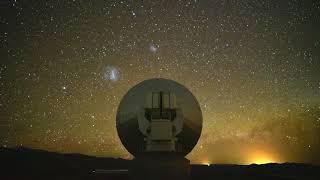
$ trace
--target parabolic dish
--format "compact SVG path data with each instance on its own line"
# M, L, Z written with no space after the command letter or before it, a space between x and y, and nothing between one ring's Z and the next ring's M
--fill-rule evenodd
M166 79L149 79L151 80L146 80L134 86L125 94L120 103L117 111L116 122L117 132L122 143L125 147L132 155L137 156L146 152L146 137L139 128L141 123L137 120L141 117L141 109L146 108L146 99L148 95L157 92L169 92L175 95L174 100L175 108L179 109L179 110L183 116L183 123L181 123L181 131L176 136L174 146L174 153L184 156L191 152L198 140L200 136L202 128L202 115L200 107L196 99L188 89L182 85L174 81ZM176 131L175 127L173 131Z

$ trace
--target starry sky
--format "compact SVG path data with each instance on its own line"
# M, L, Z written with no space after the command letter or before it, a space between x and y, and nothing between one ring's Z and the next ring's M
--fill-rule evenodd
M194 163L233 163L242 164L276 162L300 162L320 164L320 1L285 0L277 1L253 0L208 0L176 1L162 0L154 1L130 0L126 1L46 0L1 0L0 8L0 145L4 147L23 146L67 153L80 153L98 156L133 158L122 145L116 132L115 119L117 108L121 99L130 88L143 80L160 77L174 80L188 88L198 100L203 114L203 132L197 145L187 157Z

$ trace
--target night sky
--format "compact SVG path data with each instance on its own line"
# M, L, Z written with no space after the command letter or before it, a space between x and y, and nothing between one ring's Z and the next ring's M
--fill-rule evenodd
M144 80L158 77L172 79L188 88L198 100L202 110L204 123L201 137L196 147L187 157L194 163L235 163L242 164L276 162L303 162L320 164L320 0L309 1L217 0L170 1L165 0L151 1L133 0L129 1L29 0L0 0L0 13L0 145L4 147L22 146L60 152L89 154L99 156L129 158L133 157L123 147L117 135L115 117L120 100L131 87Z

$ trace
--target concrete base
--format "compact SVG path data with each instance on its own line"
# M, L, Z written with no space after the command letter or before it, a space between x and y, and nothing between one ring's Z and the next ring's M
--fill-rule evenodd
M190 161L182 156L179 156L168 154L164 155L146 155L135 158L131 163L129 170L130 179L139 180L175 180L179 179L184 180L190 180Z

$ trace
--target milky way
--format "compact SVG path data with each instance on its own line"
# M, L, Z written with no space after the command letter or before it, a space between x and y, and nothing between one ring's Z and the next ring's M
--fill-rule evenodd
M122 97L132 86L146 79L158 77L172 79L184 85L193 93L200 103L204 120L203 133L196 147L187 157L193 162L230 163L297 162L320 163L320 1L232 1L217 0L211 1L196 0L190 1L81 1L77 0L69 1L50 0L46 1L6 1L0 2L0 39L1 45L0 82L0 145L6 147L24 146L52 151L127 158L131 157L121 144L116 132L115 119L117 107Z

